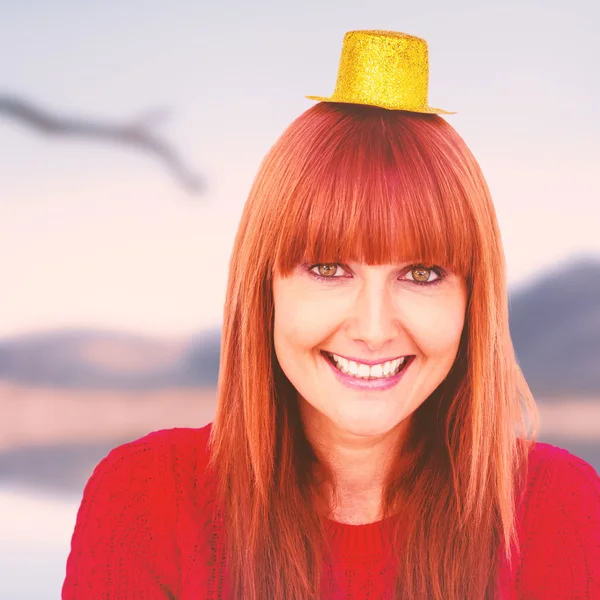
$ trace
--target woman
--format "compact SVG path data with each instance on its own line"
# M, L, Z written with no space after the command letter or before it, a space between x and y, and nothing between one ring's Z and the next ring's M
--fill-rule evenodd
M537 410L516 361L509 333L504 259L495 213L481 169L461 138L427 101L427 46L423 40L395 32L359 32L346 34L336 92L297 118L271 149L260 168L243 213L232 256L224 317L216 419L205 428L160 430L112 451L97 467L85 489L73 536L62 599L138 598L279 600L374 599L600 598L600 478L589 464L560 448L537 442Z

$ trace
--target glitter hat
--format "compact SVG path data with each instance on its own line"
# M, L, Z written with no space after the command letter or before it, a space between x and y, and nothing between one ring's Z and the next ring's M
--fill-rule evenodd
M429 67L427 42L423 39L399 32L374 30L358 30L345 33L335 90L331 97L305 96L312 100L370 105L388 109L433 114L456 114L445 110L428 106Z

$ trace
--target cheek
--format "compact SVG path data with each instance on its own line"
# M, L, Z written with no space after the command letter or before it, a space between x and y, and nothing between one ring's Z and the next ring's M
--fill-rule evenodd
M320 344L330 333L332 324L335 320L335 311L328 310L328 303L310 301L288 293L280 295L275 305L275 314L274 319L275 337L279 338L280 344L293 345L299 349L303 347L308 348Z
M410 327L411 334L417 342L422 352L427 355L438 355L450 352L455 353L459 344L464 325L465 315L465 304L455 300L451 302L441 302L428 305L424 303L418 307L407 317Z
M306 359L316 346L321 345L326 335L325 329L320 325L320 320L311 318L311 315L307 313L305 304L301 307L299 302L282 302L275 311L273 338L275 353L280 366L284 374L296 389L302 392L308 380L305 375L308 363ZM308 390L304 391L309 394Z
M283 350L287 352L297 350L306 344L309 340L311 336L309 331L303 326L301 320L297 320L297 315L292 313L288 315L275 315L274 328L274 341L276 349Z

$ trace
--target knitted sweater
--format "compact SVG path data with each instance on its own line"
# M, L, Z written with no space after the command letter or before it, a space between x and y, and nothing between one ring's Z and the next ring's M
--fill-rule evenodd
M213 487L203 475L208 453L206 445L211 424L201 428L176 428L157 431L113 449L97 466L85 487L71 542L62 592L62 600L224 600L229 599L226 574L226 559L220 522L211 518L214 501ZM530 472L527 496L518 515L518 530L523 553L511 570L501 563L502 599L600 599L600 477L589 464L561 448L539 442L531 453ZM381 521L364 525L351 525L328 521L333 547L339 549L335 564L325 565L324 600L390 600L391 575L386 568L386 532Z

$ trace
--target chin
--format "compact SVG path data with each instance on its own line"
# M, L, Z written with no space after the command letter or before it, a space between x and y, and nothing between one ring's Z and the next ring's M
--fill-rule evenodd
M363 415L349 415L347 416L339 416L334 421L335 425L341 430L349 434L364 437L369 437L382 436L394 430L403 420L392 420L385 416L367 418Z

